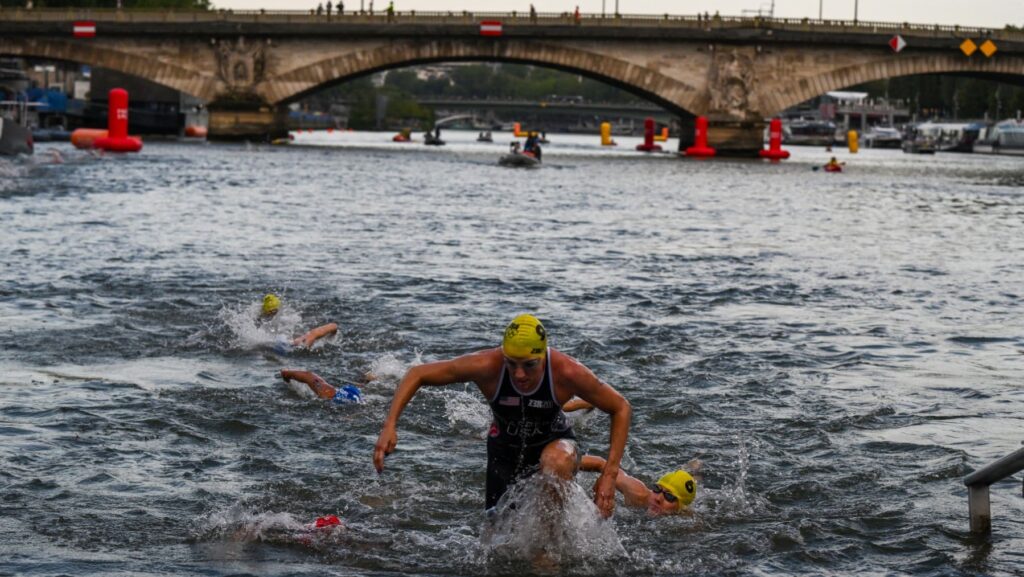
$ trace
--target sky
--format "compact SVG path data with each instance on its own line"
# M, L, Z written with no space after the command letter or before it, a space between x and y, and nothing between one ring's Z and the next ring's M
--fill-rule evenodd
M819 3L824 19L853 19L856 4L859 20L869 21L904 22L1001 28L1007 24L1024 26L1024 0L774 0L774 13L776 17L815 18L819 15ZM719 11L723 15L743 15L746 11L771 10L773 0L617 0L622 14L668 14L680 15ZM395 0L395 10L444 11L527 11L531 0ZM212 0L216 8L301 10L315 7L320 0ZM613 13L616 0L532 0L539 12L572 12L577 4L583 13L601 13L603 3L607 13ZM346 8L358 7L360 1L369 5L369 0L345 0ZM386 6L387 0L375 0L377 10Z

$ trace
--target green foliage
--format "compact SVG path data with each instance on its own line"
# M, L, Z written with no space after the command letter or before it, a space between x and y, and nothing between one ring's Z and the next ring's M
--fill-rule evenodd
M148 8L155 9L183 9L208 10L213 7L210 0L122 0L122 7L126 9L144 9ZM35 7L47 8L117 8L117 0L36 0Z
M857 86L852 89L868 92L871 97L887 97L891 99L901 99L909 103L910 110L921 118L980 119L987 116L992 120L997 120L1015 115L1024 106L1024 88L987 79L948 75L915 75L877 81Z

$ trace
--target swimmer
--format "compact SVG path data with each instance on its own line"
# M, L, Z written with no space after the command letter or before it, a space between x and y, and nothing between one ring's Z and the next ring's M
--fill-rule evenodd
M284 354L290 351L292 347L298 347L311 348L316 341L322 338L336 334L338 327L336 323L328 323L312 329L300 336L293 339L281 336L274 346L275 351ZM280 298L273 294L268 294L264 297L257 323L261 325L268 322L274 318L280 310L281 304Z
M576 474L579 454L574 434L562 406L575 395L611 416L609 453L594 487L594 501L603 516L609 517L614 509L615 483L627 438L631 415L631 406L615 389L603 382L576 359L549 347L546 332L540 321L531 315L519 315L506 327L501 346L447 360L416 366L409 370L398 385L374 450L373 462L378 473L383 472L385 456L394 452L398 441L397 422L404 409L421 387L473 382L490 404L493 418L488 435L485 509L493 509L512 484L539 471L564 480L571 480Z
M686 466L694 474L682 469L665 474L654 484L649 487L641 481L621 470L616 477L616 488L623 495L625 506L646 509L649 516L676 515L680 514L693 515L689 507L696 494L697 486L695 476L699 477L699 471L702 465L700 460L692 460ZM584 471L600 471L604 468L605 460L598 456L587 455L582 458L580 468Z
M363 403L362 393L359 387L351 383L336 387L328 383L320 376L310 371L285 369L280 371L281 377L287 382L294 380L304 383L321 399L329 399L335 404L359 404Z

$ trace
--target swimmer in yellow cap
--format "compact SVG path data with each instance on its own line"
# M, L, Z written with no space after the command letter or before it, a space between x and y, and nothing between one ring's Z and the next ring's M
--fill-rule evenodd
M485 508L493 509L512 484L540 471L564 480L573 478L577 470L579 453L571 425L561 407L575 396L611 416L608 459L601 465L601 473L594 487L594 501L604 517L610 516L614 508L615 483L627 438L631 415L631 406L615 389L603 382L577 360L551 347L545 327L535 316L525 314L517 317L505 328L501 345L452 359L416 366L409 370L398 385L375 447L373 461L378 472L383 472L385 456L393 452L397 444L397 424L401 413L421 387L473 382L490 404L493 420L489 429Z
M616 479L616 487L623 495L626 507L647 508L647 513L652 516L683 514L693 514L689 507L695 498L697 489L697 481L702 464L700 460L692 460L685 466L689 471L681 469L665 474L654 484L649 487L639 480L625 472L620 470ZM598 456L587 455L582 458L580 468L584 471L601 471L605 465L605 460Z
M284 354L288 352L294 347L310 348L319 339L335 334L338 329L338 325L332 322L313 328L297 338L280 337L274 345L274 351ZM259 317L256 321L261 325L271 321L278 313L282 305L280 298L271 293L264 296Z

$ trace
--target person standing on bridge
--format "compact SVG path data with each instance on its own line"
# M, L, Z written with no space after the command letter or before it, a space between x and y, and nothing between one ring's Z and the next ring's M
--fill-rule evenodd
M330 15L331 17L332 9L332 4L330 0L326 3L326 13L329 19Z
M392 22L394 18L394 4L393 0L390 0L386 10L387 18L387 22Z
M581 23L581 16L580 12L579 7L578 5L575 6L574 15L574 21L577 26Z
M316 13L318 16L323 14L323 3L319 3L317 8L316 11Z
M536 23L537 19L537 13L535 8L533 4L531 2L530 6L530 10L529 13L530 15L530 19L532 23Z

